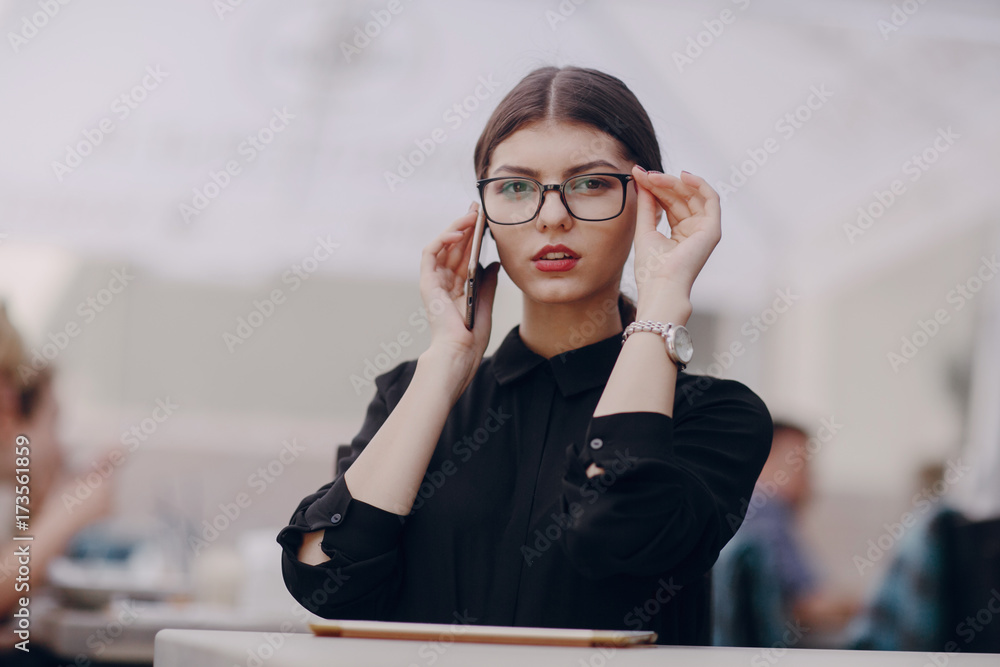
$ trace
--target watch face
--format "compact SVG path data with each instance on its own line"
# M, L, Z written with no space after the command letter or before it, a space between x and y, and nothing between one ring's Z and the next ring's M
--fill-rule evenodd
M693 355L693 346L690 334L684 326L679 326L674 329L674 348L680 361L685 364L689 363Z

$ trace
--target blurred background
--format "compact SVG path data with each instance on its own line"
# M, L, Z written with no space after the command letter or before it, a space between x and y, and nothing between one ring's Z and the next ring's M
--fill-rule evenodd
M116 445L128 460L115 468L114 517L187 546L166 558L190 578L237 572L220 590L195 587L205 603L291 607L280 580L274 536L301 498L332 479L336 448L356 434L374 390L371 377L423 351L430 340L417 287L420 250L476 198L473 146L493 107L520 78L538 66L571 64L597 68L618 76L634 91L654 121L669 172L685 169L706 178L723 197L723 239L695 284L691 325L696 351L689 372L739 379L764 398L774 417L794 421L808 433L812 494L796 520L805 554L829 586L861 599L874 594L895 554L896 539L878 541L907 511L919 516L928 467L960 470L931 501L946 500L975 521L1000 516L1000 305L999 266L1000 6L987 0L934 3L852 0L844 2L738 1L376 1L78 3L0 1L3 122L0 126L0 293L33 369L54 368L60 437L84 484L97 452ZM520 317L520 293L502 273L489 355ZM249 499L234 517L218 520L238 499ZM630 260L623 289L635 296Z

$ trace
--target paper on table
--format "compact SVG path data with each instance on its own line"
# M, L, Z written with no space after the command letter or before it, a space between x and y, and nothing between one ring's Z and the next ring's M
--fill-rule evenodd
M568 646L612 646L621 647L652 644L658 636L653 631L631 631L494 626L345 620L327 620L310 624L310 629L319 636L413 640L444 640L462 642Z

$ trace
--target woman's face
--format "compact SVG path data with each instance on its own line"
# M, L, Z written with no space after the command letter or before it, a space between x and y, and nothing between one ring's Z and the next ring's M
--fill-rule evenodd
M569 303L587 299L598 293L617 298L623 265L629 254L633 240L636 212L636 195L633 183L627 183L625 209L618 217L603 221L585 221L572 218L555 190L547 192L539 214L527 223L515 225L489 224L503 268L527 298L543 303ZM597 172L630 174L634 162L624 158L621 144L611 136L588 125L564 122L544 121L526 126L512 134L494 148L486 177L529 176L545 184L559 184L571 176ZM561 245L567 247L576 260L570 268L536 258L543 247Z

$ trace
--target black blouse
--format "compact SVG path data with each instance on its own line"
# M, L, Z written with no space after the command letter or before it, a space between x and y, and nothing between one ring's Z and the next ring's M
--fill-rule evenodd
M710 644L709 572L722 547L734 534L770 448L773 422L762 400L739 381L678 373L673 418L657 412L628 412L592 417L622 346L620 334L546 359L525 346L515 325L492 357L486 357L449 415L409 516L403 517L352 498L341 475L302 500L277 540L283 546L282 571L288 591L308 609L325 618L656 631L661 644ZM408 360L375 378L376 394L340 468L345 471L379 429L410 383L417 360ZM322 550L332 559L314 567L296 558L304 533L325 528ZM592 461L606 471L592 479L584 473Z

